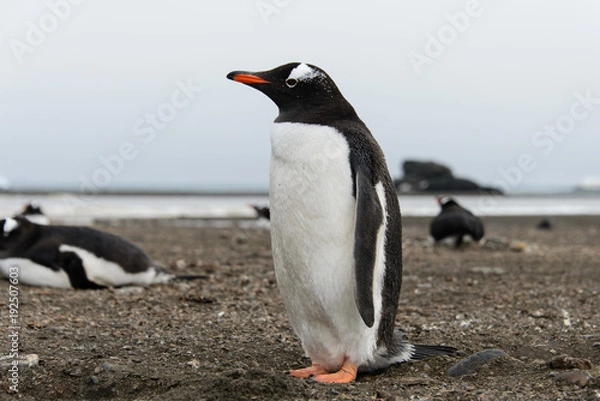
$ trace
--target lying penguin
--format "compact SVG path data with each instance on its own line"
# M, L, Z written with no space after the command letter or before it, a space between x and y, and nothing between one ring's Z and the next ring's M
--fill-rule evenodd
M481 219L468 210L460 206L453 198L444 196L445 197L437 197L438 204L441 206L441 212L431 221L430 228L430 233L436 242L441 241L446 238L451 237L455 237L455 247L459 248L463 241L463 237L467 235L477 242L484 236L484 228Z
M22 211L13 217L25 217L30 221L37 224L44 225L50 225L50 220L42 211L41 207L32 203L27 203L24 207Z
M324 382L349 382L355 379L358 371L372 371L385 368L392 364L434 355L453 353L454 348L411 344L394 328L402 275L401 219L398 199L381 149L369 131L326 72L316 66L303 63L290 63L268 71L256 72L234 71L227 78L250 86L264 93L278 106L279 112L271 131L270 196L271 235L276 279L291 323L312 363L310 367L290 371L289 375Z
M18 268L18 282L29 285L65 288L92 289L133 285L144 286L157 283L164 283L176 277L160 269L146 253L137 246L118 236L87 227L63 226L47 226L34 223L23 217L0 219L0 273L5 277L9 277L10 272Z

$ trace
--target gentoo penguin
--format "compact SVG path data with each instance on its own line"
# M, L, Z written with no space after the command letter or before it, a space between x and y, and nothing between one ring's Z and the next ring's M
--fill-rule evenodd
M440 213L431 221L430 228L430 233L436 242L440 241L448 237L455 237L455 247L458 248L462 243L464 235L468 235L475 241L479 241L484 235L484 228L481 219L468 210L462 207L451 197L443 196L445 197L437 197L437 201L441 208Z
M166 282L175 277L159 269L149 256L135 245L118 236L87 227L61 226L48 226L36 224L23 217L0 219L0 272L4 277L8 277L13 268L18 268L19 282L27 285L66 288L95 289L112 286L143 285Z
M401 218L397 196L381 150L369 131L327 73L313 65L295 62L262 72L232 72L227 75L229 79L249 85L267 95L280 109L271 132L270 196L272 246L276 278L291 323L312 363L311 367L289 371L292 376L312 379L322 382L348 382L355 379L358 371L372 371L385 368L392 364L433 355L452 353L454 348L410 344L394 326L401 283Z
M18 216L27 218L28 220L41 225L50 225L50 220L42 211L41 207L37 205L31 203L27 203L24 207L22 211L13 217L18 217Z
M551 230L553 229L553 225L550 219L546 218L543 218L536 226L537 229L544 230Z
M268 220L270 220L270 208L267 206L263 206L251 205L256 212L257 214L257 218L262 218Z

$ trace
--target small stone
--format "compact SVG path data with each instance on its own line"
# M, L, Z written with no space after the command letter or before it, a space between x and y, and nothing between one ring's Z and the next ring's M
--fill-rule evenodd
M81 377L83 374L81 369L80 368L76 368L68 372L69 375L73 377Z
M103 369L107 371L114 370L114 365L113 365L109 363L104 363L101 365Z
M134 286L128 286L130 287L126 287L118 288L113 290L115 294L136 294L141 293L144 291L144 287Z
M36 354L27 354L20 356L17 360L18 366L23 367L31 367L38 366L39 362L39 356ZM0 357L0 367L5 368L13 366L14 358L9 355Z
M179 269L180 270L184 269L187 265L186 261L183 259L178 259L175 263L175 268Z
M581 387L585 387L588 383L592 377L591 375L585 372L578 370L563 372L554 376L554 380L561 385L565 384L567 385L571 384L575 384Z
M511 251L518 252L528 252L530 248L529 247L527 243L528 242L515 240L510 243L509 248Z
M502 238L487 238L484 243L483 246L484 249L495 250L495 251L500 250L504 250L508 248L509 247L509 243L506 239Z
M200 366L200 361L199 363L198 359L192 359L185 364L189 366L190 366L196 369L198 369Z
M473 373L483 365L493 359L500 357L510 358L510 356L503 351L498 349L489 349L474 354L460 361L456 364L449 368L446 374L453 377L466 375Z
M580 358L575 358L564 354L553 358L548 363L548 367L555 369L570 369L587 370L592 369L593 365L589 360Z
M99 379L95 376L91 376L90 379L93 384L99 384Z
M19 358L19 366L23 366L30 367L38 366L39 362L39 356L36 354L28 354Z
M505 274L505 270L503 268L499 267L479 266L481 267L474 267L470 269L471 272L476 273L480 273L484 275L500 275Z

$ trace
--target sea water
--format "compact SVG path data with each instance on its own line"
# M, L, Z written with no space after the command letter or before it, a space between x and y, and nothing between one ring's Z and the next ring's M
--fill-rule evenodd
M45 214L57 220L75 222L93 221L95 219L119 219L124 218L147 219L153 218L204 219L252 219L256 216L251 204L263 206L268 205L268 195L215 196L211 195L100 195L80 197L76 194L5 194L0 194L0 217L12 216L20 211L26 203L32 202L41 206ZM477 215L484 216L513 216L524 215L541 216L564 215L600 215L600 194L567 194L563 195L516 195L512 196L470 195L457 195L454 199ZM433 195L401 195L399 199L403 216L433 216L439 213L439 207Z

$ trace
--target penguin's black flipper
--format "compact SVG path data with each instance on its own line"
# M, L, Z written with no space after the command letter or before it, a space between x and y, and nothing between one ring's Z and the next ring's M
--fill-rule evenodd
M373 279L377 248L377 234L383 222L383 211L374 186L370 178L363 169L358 168L356 172L355 182L356 206L354 249L355 275L355 299L360 314L364 322L368 327L372 327L374 323L373 284Z
M59 267L67 273L72 287L78 289L101 289L106 287L98 284L88 279L83 263L80 257L73 252L60 252L58 263Z

